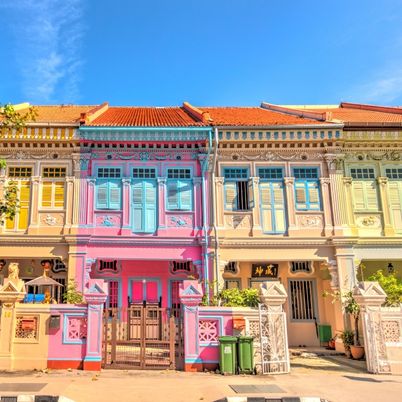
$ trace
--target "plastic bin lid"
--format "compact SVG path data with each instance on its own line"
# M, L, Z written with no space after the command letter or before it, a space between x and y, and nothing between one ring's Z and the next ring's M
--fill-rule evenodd
M252 336L239 336L239 341L242 340L252 340L255 338Z
M234 336L221 336L218 338L220 342L237 342L238 338Z

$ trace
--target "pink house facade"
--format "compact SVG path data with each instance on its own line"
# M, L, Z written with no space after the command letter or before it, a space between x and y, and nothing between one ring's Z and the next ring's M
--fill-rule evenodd
M207 191L208 187L207 166L212 131L191 106L165 108L113 107L104 104L99 108L82 116L82 125L79 131L81 150L80 160L81 168L79 199L79 228L75 243L69 251L74 255L75 267L68 272L82 288L89 278L106 280L108 291L107 308L144 304L179 309L179 285L184 279L193 278L209 280L210 273L207 249Z

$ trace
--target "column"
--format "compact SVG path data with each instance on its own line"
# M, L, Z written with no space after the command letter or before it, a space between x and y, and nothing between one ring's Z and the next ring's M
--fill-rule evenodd
M202 363L198 362L199 358L198 325L198 307L202 300L203 294L202 286L198 281L190 280L185 280L180 284L179 295L180 301L183 307L183 325L184 347L184 371L203 371Z
M68 253L68 280L73 280L76 282L78 291L82 291L85 285L86 271L86 252L84 251L77 250L77 246L71 246L70 244L70 249Z
M125 229L130 229L130 210L131 200L130 189L131 179L127 178L123 178L122 181L122 185L123 189L122 193L122 228Z
M384 227L383 234L385 236L395 236L395 231L391 219L391 215L389 207L389 200L387 184L389 179L386 177L378 177L379 188L379 192L381 204L381 211L382 209Z
M165 203L166 181L166 177L158 177L157 182L158 180L158 199L159 203L158 216L158 230L162 229L166 229L166 208Z
M30 213L30 217L29 228L34 227L38 227L39 225L39 207L40 189L41 177L39 176L32 176L31 179L31 198Z
M73 214L74 192L74 186L75 178L74 176L72 177L66 177L66 192L65 221L65 229L70 228L72 224Z
M348 291L352 289L356 286L357 282L355 263L355 256L354 251L352 246L348 247L346 246L337 248L335 254L338 268L339 286L341 290Z
M324 231L326 236L329 236L333 234L333 223L332 218L331 203L329 191L330 178L322 177L318 180L320 180L320 185L321 189L323 206L324 218L325 225L324 226Z
M250 177L250 180L252 180L253 186L253 198L252 219L252 234L256 230L262 232L261 223L260 205L259 200L259 182L260 178L258 177Z
M218 277L216 278L217 284L218 292L224 289L225 282L223 277L225 272L225 268L228 263L228 261L220 259L219 258L218 273Z
M347 220L346 221L347 226L352 227L352 233L354 228L355 230L355 224L353 208L352 184L352 178L350 177L343 177L342 181L344 186L343 186L345 197L345 208Z
M215 185L215 205L211 206L214 208L215 212L215 217L216 225L219 229L219 227L224 227L224 177L215 177L215 183L212 184Z
M296 228L297 230L296 219L296 215L294 195L294 178L292 177L286 177L284 178L286 198L287 213L288 231L288 232L289 237Z
M347 226L348 222L345 197L345 191L342 180L343 178L343 163L344 155L326 154L324 157L327 164L330 182L330 193L331 207L333 215L334 235L343 235L343 229Z
M13 365L12 344L15 332L15 304L23 299L25 295L24 283L25 282L19 279L19 272L18 263L9 263L9 274L5 281L4 285L0 287L1 320L0 343L0 370L9 370L13 369Z
M194 228L198 229L198 230L202 229L202 210L203 202L206 202L206 200L203 200L202 195L201 186L202 182L202 178L200 177L194 177L193 179L194 197ZM208 195L205 199L209 199ZM205 207L207 207L206 204Z
M102 280L95 280L91 279L84 293L84 298L87 304L87 329L88 333L86 345L86 353L83 364L83 369L93 371L101 371L102 356L103 310L103 304L105 303L108 294L107 289L107 284Z
M86 224L90 226L94 226L94 220L95 198L95 188L96 180L93 178L88 178L87 181L87 220Z
M3 168L1 168L0 173L0 199L4 199L4 187L6 183L5 169ZM3 224L0 224L0 233L2 233L4 229L3 228Z

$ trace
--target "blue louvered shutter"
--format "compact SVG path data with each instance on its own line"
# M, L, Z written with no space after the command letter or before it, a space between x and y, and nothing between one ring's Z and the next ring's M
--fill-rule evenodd
M178 181L176 180L168 180L167 185L167 208L170 210L175 210L179 209L178 187Z
M104 181L100 181L102 182L97 183L96 190L96 209L107 209L108 207L108 183Z
M108 182L109 190L108 196L109 200L108 204L109 204L108 208L110 209L117 210L121 209L121 186L119 181L110 181Z
M156 200L156 186L155 182L149 181L144 182L145 202L144 231L148 233L153 233L156 229L156 209L157 205Z
M192 209L192 182L190 181L180 181L178 182L179 204L179 209L182 210L188 211Z
M143 182L138 182L133 184L133 198L132 209L133 213L132 215L133 223L132 221L133 227L133 232L139 232L143 230L142 222L143 222Z

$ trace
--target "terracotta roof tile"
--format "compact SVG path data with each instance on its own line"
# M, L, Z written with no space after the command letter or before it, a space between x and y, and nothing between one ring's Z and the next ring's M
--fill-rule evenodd
M124 126L147 127L182 127L205 126L205 124L188 113L186 111L184 107L110 107L105 112L88 124L88 126Z
M34 123L70 123L74 124L79 123L81 114L90 110L96 106L84 105L85 106L79 105L32 105L38 113L38 114ZM23 115L28 109L21 109L17 111Z
M212 125L223 126L259 126L294 125L310 125L323 124L323 121L315 120L302 117L294 116L288 114L267 110L260 107L199 107L203 112L207 112L212 120Z

